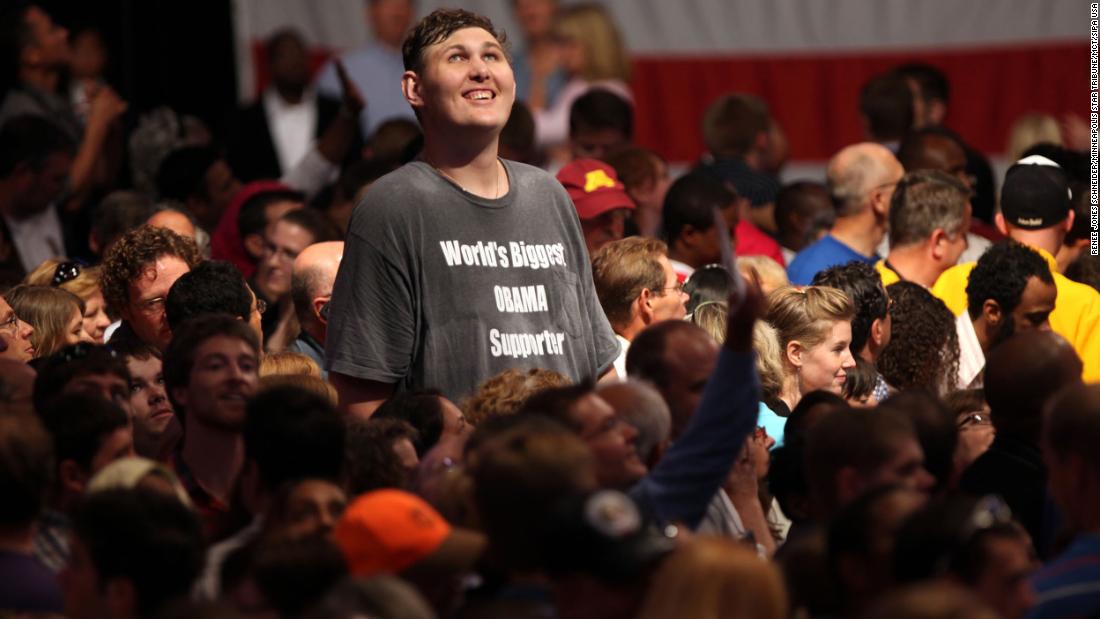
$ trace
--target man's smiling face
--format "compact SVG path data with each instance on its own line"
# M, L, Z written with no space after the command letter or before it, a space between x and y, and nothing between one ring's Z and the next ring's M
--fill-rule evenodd
M470 27L457 30L440 42L425 49L423 53L423 69L418 77L411 102L420 112L426 124L459 127L481 127L499 131L507 121L515 98L515 82L512 70L502 46L492 34L482 28Z

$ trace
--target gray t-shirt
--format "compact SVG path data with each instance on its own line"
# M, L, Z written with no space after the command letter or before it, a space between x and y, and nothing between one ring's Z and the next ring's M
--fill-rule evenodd
M574 380L596 377L612 365L620 347L596 297L589 260L574 207L562 186L540 169L504 160L510 183L509 193L498 199L485 199L466 192L427 163L417 161L407 165L377 181L357 207L350 222L344 256L333 289L326 345L327 369L351 376L397 385L397 389L436 388L452 400L473 392L482 381L508 368L550 368Z

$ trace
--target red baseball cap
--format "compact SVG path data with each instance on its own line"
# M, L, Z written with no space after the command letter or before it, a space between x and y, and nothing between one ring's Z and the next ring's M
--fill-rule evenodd
M573 202L580 218L584 220L592 219L608 211L622 208L635 209L636 205L626 192L623 184L619 181L613 168L605 163L591 159L578 159L564 166L557 174L557 180L564 186Z

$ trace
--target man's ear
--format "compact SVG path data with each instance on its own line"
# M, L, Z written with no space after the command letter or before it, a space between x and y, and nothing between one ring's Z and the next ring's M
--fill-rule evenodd
M401 84L403 95L411 106L415 108L421 108L424 104L419 77L414 71L405 71L402 76Z
M1075 212L1070 209L1063 225L1065 232L1069 232L1072 228L1073 224L1075 220Z
M870 343L872 343L874 348L881 350L884 346L886 336L885 327L885 319L876 318L872 322L870 330Z
M1007 224L1002 213L998 211L995 215L994 222L996 229L1004 235L1007 236L1009 235Z
M684 224L677 238L679 242L688 247L693 247L697 244L700 231L694 226L690 224Z
M329 302L331 298L330 296L320 296L312 298L311 303L313 317L322 324L327 324L327 320L322 316L321 311L325 304Z
M766 130L757 133L753 141L753 149L759 152L764 152L768 150L770 138L769 132Z
M992 327L999 326L1004 318L1002 309L996 301L992 299L987 299L983 302L982 309L982 313L987 324Z
M890 200L886 197L885 193L881 187L873 190L872 194L871 207L876 214L884 219L888 216L889 210L889 204Z
M643 288L635 302L635 307L637 314L642 320L645 325L651 324L654 319L652 303L654 292L647 288Z
M938 98L925 102L927 119L930 125L942 125L946 116L946 103Z
M941 260L945 254L946 245L949 240L948 236L942 228L935 228L932 233L929 239L929 250L933 259L937 261Z
M62 488L67 491L77 495L83 494L88 478L88 477L78 464L73 459L65 459L60 462L58 472Z

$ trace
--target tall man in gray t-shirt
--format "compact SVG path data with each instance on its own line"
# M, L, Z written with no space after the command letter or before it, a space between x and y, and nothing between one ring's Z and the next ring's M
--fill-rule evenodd
M401 86L425 133L422 157L374 183L350 221L344 257L333 290L326 344L327 365L346 411L367 416L396 389L434 387L453 400L473 391L481 381L509 367L546 367L578 380L609 372L619 346L596 298L586 249L575 210L562 186L537 168L498 159L498 137L509 115L515 96L514 77L501 42L489 20L463 10L438 10L421 21L403 44L405 71Z

